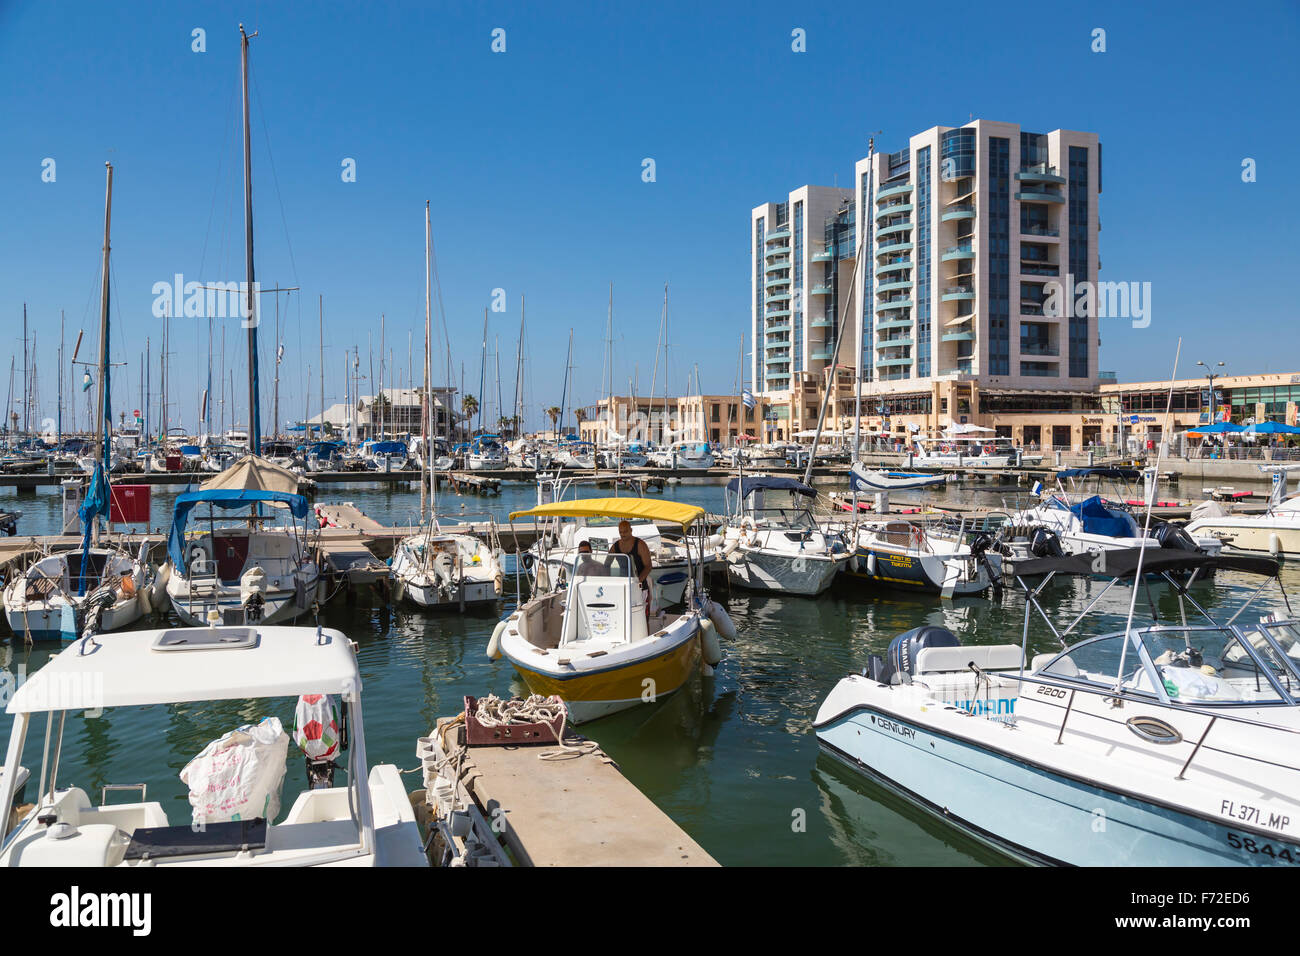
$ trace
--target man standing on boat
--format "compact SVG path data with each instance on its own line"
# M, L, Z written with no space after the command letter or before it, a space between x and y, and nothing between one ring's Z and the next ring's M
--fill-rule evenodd
M634 536L630 522L622 519L618 526L620 537L611 549L614 553L632 557L635 570L641 589L646 609L647 621L650 613L650 594L649 577L652 567L651 553L645 541Z

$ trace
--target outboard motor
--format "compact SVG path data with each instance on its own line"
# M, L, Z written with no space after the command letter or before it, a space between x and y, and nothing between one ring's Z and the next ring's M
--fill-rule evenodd
M338 759L348 746L346 716L341 716L334 698L330 695L309 694L300 696L295 711L293 738L306 760L306 771L309 789L333 788Z
M1193 553L1199 553L1201 549L1186 531L1182 528L1163 520L1155 523L1150 533L1160 544L1162 548L1181 550Z
M1037 528L1031 537L1030 552L1036 557L1060 557L1064 554L1058 535L1052 530L1045 528Z
M929 647L961 647L960 641L947 629L937 625L923 625L896 636L891 643L885 661L873 655L869 663L869 676L881 683L892 684L910 683L914 674L915 662L920 651Z
M987 555L988 550L997 550L996 538L987 533L978 533L970 545L972 554L979 566L983 568L987 575L995 594L1000 594L1002 587L1001 575L994 568Z

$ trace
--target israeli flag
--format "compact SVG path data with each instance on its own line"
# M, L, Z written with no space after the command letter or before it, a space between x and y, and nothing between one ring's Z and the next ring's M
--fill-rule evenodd
M742 393L742 402L747 409L752 409L756 407L756 400L752 392L749 388L745 388Z
M1036 497L1041 496L1044 488L1042 481L1037 481L1032 485L1031 494Z

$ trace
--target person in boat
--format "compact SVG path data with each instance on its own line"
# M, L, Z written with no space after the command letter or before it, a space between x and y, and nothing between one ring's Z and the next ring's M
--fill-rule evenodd
M650 591L649 578L652 568L652 559L648 546L645 541L634 536L630 522L622 519L618 526L620 538L611 547L612 553L628 556L632 558L636 575L641 588L648 620L650 607Z
M594 557L591 542L583 540L578 546L578 557L575 573L580 576L607 575L608 570L605 564Z

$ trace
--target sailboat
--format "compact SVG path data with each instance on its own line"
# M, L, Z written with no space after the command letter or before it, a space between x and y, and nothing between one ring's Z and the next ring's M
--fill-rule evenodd
M99 520L110 515L109 477L113 456L109 347L109 284L110 232L113 166L106 163L106 198L101 290L101 315L98 369L101 458L94 462L87 495L78 512L84 529L81 549L44 555L11 581L3 592L5 614L12 631L30 641L48 639L75 640L82 635L122 629L138 620L150 608L147 583L148 567L143 550L135 557L120 548L97 546Z
M176 613L187 624L275 624L292 620L315 604L322 579L308 536L308 501L297 493L298 479L292 472L256 455L254 450L197 490L176 497L168 544L169 564L164 570L167 592ZM248 80L248 37L241 28L246 238L249 426L247 434L248 448L261 449L253 235ZM193 512L201 504L208 504L207 527L196 531L186 531ZM287 525L272 526L262 506L287 510L292 519ZM234 522L217 516L217 511L248 510Z
M421 502L421 531L400 541L394 551L391 568L397 599L407 598L421 608L463 609L467 606L489 604L498 600L505 589L500 547L490 547L475 535L444 532L438 523L435 494L436 485L428 474L432 463L428 454L422 457ZM430 447L431 390L430 347L431 317L431 228L429 205L426 201L426 307L423 404L421 418L422 448Z

